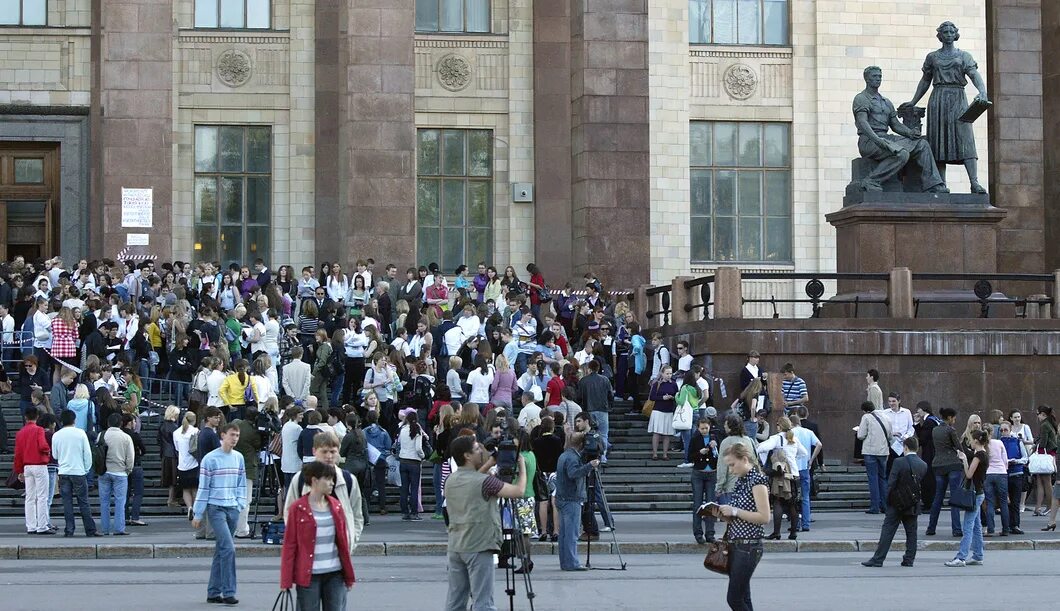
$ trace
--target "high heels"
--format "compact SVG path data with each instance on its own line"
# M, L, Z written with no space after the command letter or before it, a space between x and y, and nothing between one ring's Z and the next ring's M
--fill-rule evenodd
M1056 522L1049 524L1045 527L1042 528L1041 531L1055 531L1056 527Z

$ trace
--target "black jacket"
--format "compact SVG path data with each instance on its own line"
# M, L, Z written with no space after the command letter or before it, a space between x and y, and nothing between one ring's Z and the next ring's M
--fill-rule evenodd
M927 464L918 456L914 454L910 454L898 458L894 461L888 478L887 487L887 498L889 498L892 491L898 483L900 474L904 472L912 472L914 481L921 482L927 470ZM910 508L904 513L908 514L917 515L920 511L921 507ZM921 499L921 505L925 500Z
M712 470L716 470L718 458L717 447L709 448L710 438L705 439L697 430L693 434L689 446L689 455L692 459L694 471L702 471L708 467ZM701 450L708 447L708 452L704 455Z

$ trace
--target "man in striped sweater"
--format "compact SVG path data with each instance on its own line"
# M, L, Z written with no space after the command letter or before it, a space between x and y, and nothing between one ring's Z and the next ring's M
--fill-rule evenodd
M237 424L229 423L221 427L221 446L205 455L200 464L199 486L193 509L193 526L198 529L204 514L208 517L216 536L215 550L208 587L207 603L239 604L236 595L236 568L233 535L240 513L247 506L246 475L244 457L234 449L239 440L240 432Z

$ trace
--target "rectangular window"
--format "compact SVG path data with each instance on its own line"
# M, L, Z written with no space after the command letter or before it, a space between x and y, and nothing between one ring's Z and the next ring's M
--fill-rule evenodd
M492 253L492 131L486 130L419 129L418 134L417 175L417 261L424 265L436 261L443 270L452 270L468 261L489 261Z
M416 0L416 32L490 33L490 0Z
M789 28L789 0L689 0L689 40L692 44L790 45Z
M790 125L785 123L719 122L693 122L690 126L690 178L691 242L692 260L697 263L748 262L786 263L792 260L792 198Z
M224 265L234 262L242 264L259 257L269 260L271 215L271 128L267 126L201 126L195 127L195 167L194 242L195 256L202 260L219 260Z
M196 28L249 29L269 29L271 21L271 11L270 0L195 0L195 11L194 24Z
M47 0L0 0L0 25L47 26Z

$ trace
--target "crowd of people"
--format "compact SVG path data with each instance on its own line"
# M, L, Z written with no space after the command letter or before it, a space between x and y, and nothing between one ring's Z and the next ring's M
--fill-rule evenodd
M349 276L340 263L272 270L260 258L251 266L82 260L68 270L59 258L33 263L18 259L0 266L0 341L5 366L0 385L14 384L25 423L16 437L15 471L25 483L27 533L55 534L47 510L58 488L64 508L66 537L75 533L75 502L86 536L125 535L127 525L146 526L139 513L144 488L142 419L158 417L157 438L169 507L187 512L199 538L215 540L218 551L208 593L211 602L235 601L233 538L251 537L250 507L262 480L277 476L274 520L287 520L284 583L297 585L300 597L334 601L354 577L345 561L372 515L388 513L387 483L399 487L401 518L414 523L427 513L455 528L450 491L478 488L483 498L513 498L519 536L559 543L561 569L582 570L574 554L576 540L592 541L615 526L599 491L585 481L611 454L610 419L616 401L642 395L653 460L671 460L672 445L681 469L688 469L693 508L691 536L702 545L713 543L718 518L744 533L742 576L730 585L730 604L749 604L749 579L761 554L760 538L780 539L783 514L789 517L789 539L811 529L814 472L822 463L823 443L809 413L809 388L790 363L780 368L779 394L772 395L758 352L749 352L735 401L723 407L713 395L725 383L695 361L685 340L668 347L658 332L646 339L625 295L610 296L590 273L582 287L552 290L534 263L522 279L513 267L460 266L447 278L436 265L408 268L402 278L392 263L378 271L372 259L356 261ZM915 477L933 536L946 490L968 485L980 501L962 519L951 509L953 534L964 538L954 566L982 560L981 521L988 537L996 533L994 507L1000 511L999 536L1022 533L1019 520L1029 490L1035 490L1035 515L1048 511L1051 527L1058 511L1049 475L1029 470L1030 456L1057 453L1056 422L1049 407L1038 407L1041 434L1036 444L1019 412L992 414L986 426L973 414L962 437L954 432L954 411L920 402L912 415L895 392L884 402L877 371L869 370L864 418L856 429L857 453L867 470L872 514L888 513L884 531L908 523L911 509L896 510L890 494ZM478 553L494 549L492 535L472 541L451 537L450 567L469 576L450 596L484 596ZM516 444L519 476L510 483L453 475L494 469L496 450L505 439ZM303 553L315 537L337 559L323 568ZM421 483L423 465L430 465L435 504L425 508ZM98 489L101 526L93 521L87 495ZM599 439L599 456L581 455L587 438ZM157 393L174 400L167 408L144 399ZM477 503L461 497L460 512L481 510ZM517 571L534 570L527 554ZM0 452L6 452L7 431L0 431ZM908 456L920 454L924 470Z

